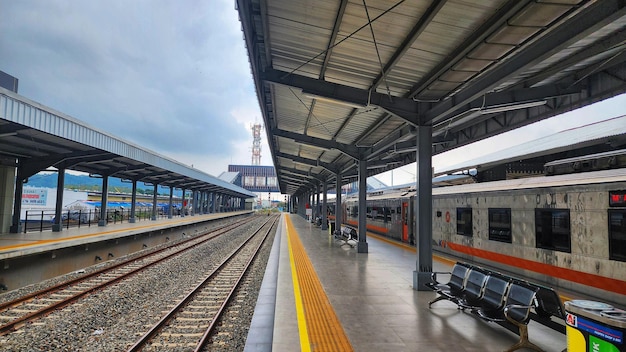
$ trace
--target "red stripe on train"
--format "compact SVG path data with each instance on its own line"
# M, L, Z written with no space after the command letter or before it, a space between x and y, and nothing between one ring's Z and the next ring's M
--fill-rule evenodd
M528 260L523 258L515 257L462 245L450 242L446 242L446 246L452 250L500 263L514 267L523 269L574 282L621 294L626 296L626 281L619 280L583 272Z

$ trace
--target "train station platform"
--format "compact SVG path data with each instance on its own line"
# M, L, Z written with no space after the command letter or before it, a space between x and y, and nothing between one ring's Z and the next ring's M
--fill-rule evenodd
M157 218L157 220L146 220L133 223L125 222L110 223L106 226L88 225L83 224L79 227L64 228L61 232L44 231L21 233L0 233L0 291L17 289L61 275L81 271L88 267L130 254L171 241L177 240L204 229L206 222L252 213L250 211L229 212L170 218Z
M235 212L206 214L191 216L167 218L159 218L155 220L146 220L134 223L122 222L100 226L95 224L66 228L59 232L45 231L21 233L0 233L0 260L30 255L73 246L93 243L120 238L152 231L197 224L198 223L250 213L250 211L237 211Z
M416 250L368 235L369 253L359 253L349 245L340 243L325 231L295 214L284 214L274 244L248 336L245 351L447 351L463 352L484 351L503 351L520 340L517 335L496 324L484 322L470 313L459 310L455 304L445 301L437 302L429 309L427 303L435 297L435 292L413 290L412 281L416 260ZM529 339L547 352L562 352L566 347L566 336L532 321L529 325ZM435 257L433 270L450 272L453 262Z

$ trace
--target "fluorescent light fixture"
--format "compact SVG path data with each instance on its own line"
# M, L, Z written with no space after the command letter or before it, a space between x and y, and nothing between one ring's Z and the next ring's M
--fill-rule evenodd
M447 125L446 128L451 128L471 120L476 117L480 115L480 108L472 108L456 115L448 119L442 121L438 123L433 126L434 129Z
M485 114L490 114L506 112L520 109L524 109L529 108L541 106L547 104L547 100L542 100L538 101L533 101L520 103L508 104L497 105L483 108L479 110L480 114L487 115Z
M306 97L324 102L333 103L333 104L342 105L348 107L357 108L357 109L366 107L368 105L366 104L360 104L336 99L328 97L320 96L310 92L302 91L303 95Z
M0 138L3 137L16 136L17 134L17 132L8 132L6 133L0 133Z

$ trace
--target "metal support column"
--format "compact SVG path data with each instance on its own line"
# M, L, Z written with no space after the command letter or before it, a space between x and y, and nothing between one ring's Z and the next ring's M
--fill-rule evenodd
M173 195L174 187L172 186L170 186L169 203L168 219L172 219L173 215Z
M61 232L63 228L62 223L62 216L63 198L64 188L65 168L58 168L57 173L57 185L56 196L55 213L54 222L52 226L52 232ZM80 221L80 218L77 220Z
M216 208L217 196L215 192L212 192L212 201L211 212L214 213L216 212Z
M416 269L413 276L413 288L418 291L429 290L424 284L431 281L432 265L432 126L417 126L417 153L416 157L417 165L417 194L419 195L416 199L416 220L415 231L417 238L417 248Z
M182 191L182 196L180 214L181 217L185 217L186 207L185 200L186 202L186 189L183 188Z
M342 215L342 181L341 183L342 178L341 171L338 171L336 175L336 191L335 214L335 232L338 233L341 231L341 226L343 222Z
M14 202L13 209L12 224L9 229L10 233L21 233L22 229L21 220L20 222L22 200L23 190L24 177L21 165L18 164L17 172L17 176L15 181Z
M156 182L153 187L153 196L152 213L151 220L156 221L157 219L157 204L158 198L157 200L158 190L158 185Z
M316 183L316 198L315 202L314 215L313 215L316 220L320 215L320 184L317 180Z
M137 180L135 179L133 180L132 181L132 187L131 202L131 206L129 218L129 223L135 223L136 221L136 217L135 219L136 213L136 202L137 196L136 198L137 192Z
M98 226L106 226L107 222L107 214L108 192L108 175L102 175L102 186L101 199L100 218L98 222Z
M328 186L327 179L324 179L322 186L322 207L321 211L322 215L322 225L321 229L323 230L327 230L328 229L327 208L327 190Z
M358 220L358 234L357 253L368 253L368 247L366 231L367 231L366 222L367 204L366 206L367 183L367 164L366 160L359 160L358 181L358 197L359 201Z

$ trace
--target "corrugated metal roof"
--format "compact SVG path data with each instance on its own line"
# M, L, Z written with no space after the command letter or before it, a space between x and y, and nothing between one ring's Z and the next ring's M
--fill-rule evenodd
M620 136L626 137L626 115L574 128L569 129L534 140L511 147L499 150L495 152L454 165L435 170L435 174L444 174L481 167L483 168L509 162L533 158L539 156L554 154L561 151L579 148L587 145L594 144L599 140Z
M342 173L342 183L352 182L357 174L355 163L367 161L369 176L415 161L416 126L433 126L433 155L626 92L626 53L622 50L626 36L626 9L622 0L554 0L548 1L514 0L475 1L463 0L422 1L352 0L236 0L266 131L281 191L291 194L305 192L320 180L335 180L337 174ZM313 176L303 181L282 179L295 168ZM521 102L545 102L542 106L515 108ZM484 108L507 105L505 109L493 114Z
M50 161L42 167L63 166L71 170L137 180L182 188L214 190L237 196L252 197L257 196L251 192L152 151L123 140L103 131L98 130L81 121L0 87L0 130L3 134L0 146L0 154L22 159L24 163L34 158ZM42 170L31 170L35 172Z
M434 188L432 193L433 197L440 195L463 193L481 193L495 191L507 191L521 189L526 189L552 187L573 186L584 184L592 184L626 182L626 169L617 169L551 176L522 178L518 179L506 180L467 184L463 185Z
M218 176L218 178L229 183L234 183L236 179L239 174L239 172L223 172Z

